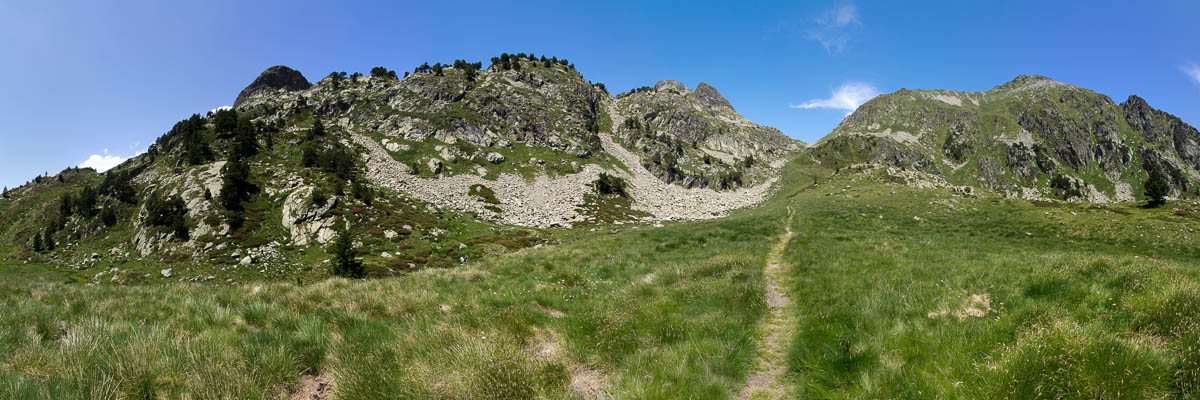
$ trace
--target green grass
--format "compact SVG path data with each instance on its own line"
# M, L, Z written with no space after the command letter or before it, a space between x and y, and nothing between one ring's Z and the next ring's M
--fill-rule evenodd
M832 175L817 167L794 163L786 168L781 190L764 204L715 220L673 223L660 227L598 224L574 230L528 231L454 222L461 217L419 214L420 204L391 204L370 215L383 230L406 224L446 227L469 243L471 262L358 281L304 275L306 284L268 276L231 285L150 282L138 285L85 285L68 282L67 273L38 265L0 265L0 392L11 398L285 398L305 376L323 376L334 383L334 398L580 398L580 393L601 391L619 399L727 398L737 396L754 364L762 333L755 331L766 314L763 266L787 221L785 207L791 205L794 236L783 249L789 297L785 383L790 398L904 398L1193 399L1200 395L1200 251L1193 232L1198 217L1173 215L1171 209L961 197L944 190L918 190L896 185L876 172ZM423 246L406 249L403 257L457 258L457 245L428 238L384 239L381 233L364 232L362 248L376 271L390 263L377 252L410 240ZM319 268L326 257L320 249L303 254L303 264Z
M854 177L836 176L797 196L796 235L785 257L792 267L792 311L800 319L789 349L789 378L796 398L1081 398L1197 398L1196 337L1200 289L1195 236L1186 230L1194 220L1172 215L1170 208L1145 210L1132 205L1099 206L966 198L943 191L921 191L881 183L881 177L867 175ZM953 199L954 210L938 202ZM972 317L967 308L983 311Z
M727 219L589 234L583 241L563 232L567 244L525 250L452 269L429 269L386 279L355 281L332 279L301 287L287 282L253 282L234 287L187 284L124 286L87 286L62 283L23 265L0 268L0 303L6 311L0 318L0 391L18 398L136 397L279 398L294 390L303 375L324 375L334 381L337 398L574 398L573 380L591 382L595 388L622 398L722 398L739 389L755 351L753 328L765 309L761 273L766 251L783 225L771 207L746 211Z

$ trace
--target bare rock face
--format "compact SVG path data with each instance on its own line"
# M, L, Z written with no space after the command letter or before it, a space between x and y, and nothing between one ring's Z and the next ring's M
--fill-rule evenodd
M289 91L304 90L312 86L310 82L298 71L282 65L278 65L268 68L263 72L248 86L240 92L234 104L235 108L242 104L245 99L259 92L267 90L272 90L285 89Z
M732 105L713 87L703 82L702 82L697 85L695 92L700 102L710 107L721 107L733 109Z
M141 256L146 256L164 247L170 241L173 236L170 232L160 232L154 231L149 228L143 227L133 239L135 247Z
M282 211L282 225L289 230L293 242L297 245L307 245L314 234L318 236L318 242L325 243L332 233L333 219L324 217L336 204L337 198L332 196L327 199L324 204L316 205L310 205L310 199L313 191L313 187L303 187L292 192L285 201Z

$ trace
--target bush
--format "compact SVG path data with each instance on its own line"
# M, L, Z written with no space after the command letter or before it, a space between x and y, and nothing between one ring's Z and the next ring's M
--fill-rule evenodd
M116 225L117 221L117 215L115 211L115 206L111 205L106 207L101 211L100 216L101 220L105 225L110 227Z
M597 192L603 195L616 195L622 197L628 197L626 190L628 183L622 179L606 173L601 173L598 179L594 181L593 185Z
M156 196L151 197L146 206L148 215L145 221L147 226L156 227L164 227L170 229L176 237L182 240L187 240L189 236L186 220L187 208L183 200L178 194L167 198Z
M310 204L313 206L319 206L323 205L328 201L328 197L326 193L318 188L313 190L310 196Z
M354 181L352 184L352 195L357 199L369 206L373 203L374 193L372 189L366 185L363 184L358 181Z

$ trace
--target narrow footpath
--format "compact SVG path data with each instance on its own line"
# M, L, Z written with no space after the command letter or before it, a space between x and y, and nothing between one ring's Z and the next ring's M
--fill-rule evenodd
M769 314L763 318L758 329L764 337L758 346L758 353L751 374L747 379L747 383L737 398L741 400L749 400L782 399L786 393L786 388L781 380L786 370L785 360L786 350L786 340L795 324L795 317L785 311L789 301L786 292L788 265L782 261L782 255L793 235L791 227L792 221L792 211L789 204L787 214L788 222L786 231L772 248L767 258L764 274L764 282Z

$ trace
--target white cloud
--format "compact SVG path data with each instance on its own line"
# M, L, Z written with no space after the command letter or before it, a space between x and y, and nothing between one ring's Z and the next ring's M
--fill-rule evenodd
M815 99L796 105L789 105L789 107L797 109L812 109L819 108L845 110L849 114L855 110L862 104L880 94L878 90L870 84L859 82L849 82L843 84L833 91L830 98L824 99Z
M116 155L110 155L108 149L104 149L103 154L93 154L87 159L78 165L81 168L94 168L98 172L104 172L118 165L127 159L127 158Z
M840 53L849 41L852 35L858 31L863 25L859 16L856 5L850 4L839 4L829 10L823 15L815 20L815 26L808 31L806 37L811 40L818 41L829 53Z
M1195 84L1200 85L1200 65L1190 63L1181 67L1181 69Z
M224 110L231 110L232 108L232 106L222 106L213 109L208 112L211 113L216 113L217 111Z

